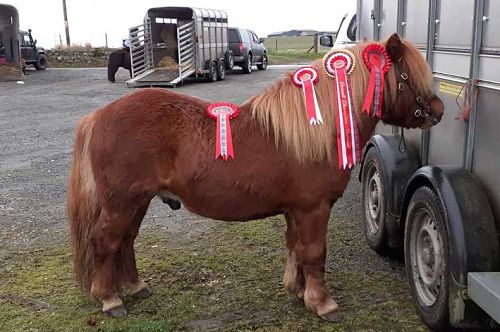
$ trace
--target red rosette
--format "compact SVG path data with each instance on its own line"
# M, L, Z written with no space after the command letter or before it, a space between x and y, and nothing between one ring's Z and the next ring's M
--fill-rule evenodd
M208 106L207 110L206 108L206 112L210 118L217 120L220 114L222 114L229 115L229 119L232 119L236 117L239 113L240 112L238 106L232 103L224 102L215 102Z
M310 80L311 80L313 84L317 83L319 79L319 74L317 69L311 66L305 66L300 68L299 68L293 73L292 78L292 82L298 87L302 87L303 83L304 82Z
M369 71L372 71L373 66L378 67L384 74L388 72L392 64L392 62L384 47L380 44L374 44L368 44L363 51L362 55L364 63Z
M206 112L209 117L216 120L217 123L216 128L216 144L215 159L222 157L225 161L230 157L234 159L234 155L230 125L230 121L228 120L235 118L239 113L239 108L235 104L224 102L217 102L207 106Z
M304 101L307 114L308 120L311 125L322 124L323 122L319 106L315 92L314 85L318 82L319 78L319 73L317 69L311 66L305 66L296 70L291 77L293 84L302 89L304 97Z
M364 64L370 72L370 77L365 98L363 105L362 112L370 114L370 109L373 103L373 111L371 115L381 118L382 114L383 95L384 83L384 76L390 69L392 62L385 49L381 44L369 44L364 48L362 55Z

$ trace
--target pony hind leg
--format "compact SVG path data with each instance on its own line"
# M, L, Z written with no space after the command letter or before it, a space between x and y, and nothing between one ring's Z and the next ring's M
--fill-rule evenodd
M291 214L285 213L285 218L287 222L286 238L287 252L287 266L284 274L283 281L284 286L288 293L297 297L298 298L303 298L305 289L305 281L302 266L299 264L296 252L296 247L298 239L297 226L295 221Z
M324 276L325 268L327 227L331 208L331 205L327 203L322 203L314 209L309 211L303 211L297 210L290 212L296 224L298 238L295 247L295 253L298 260L298 264L302 267L305 280L304 303L306 307L315 312L323 319L334 322L340 321L341 317L338 304L333 299L326 287Z
M137 268L136 263L134 247L134 242L138 234L143 219L149 207L150 201L149 199L137 212L133 223L125 234L119 251L115 256L115 272L118 279L119 277L121 288L125 288L129 294L136 298L143 299L152 295L151 291L148 287L144 280L140 279Z
M116 197L114 202L119 201L118 203L113 204L109 202L103 205L98 221L94 226L91 232L90 239L93 247L94 259L93 274L91 290L91 294L104 304L102 310L112 317L119 317L123 316L127 313L119 296L120 286L120 279L116 272L116 264L123 264L124 262L117 262L115 257L122 257L118 253L122 245L123 240L136 220L135 217L140 209L144 206L145 200L137 197L132 197Z

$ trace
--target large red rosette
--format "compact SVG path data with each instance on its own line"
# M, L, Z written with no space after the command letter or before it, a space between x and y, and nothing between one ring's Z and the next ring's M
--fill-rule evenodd
M314 88L314 84L316 84L319 78L319 74L316 68L309 66L305 66L300 68L295 71L292 77L292 81L295 85L303 90L305 104L309 123L312 125L321 124L323 123L323 121Z
M324 68L327 74L335 79L335 91L334 95L337 108L336 124L338 157L339 169L353 168L360 160L359 131L353 108L351 91L348 74L351 73L355 66L355 57L349 50L343 49L330 52L326 54L323 60Z
M209 116L217 121L216 132L216 146L215 159L221 157L226 160L230 157L234 159L234 155L231 132L229 120L234 118L240 113L237 105L225 102L217 102L208 106L206 112Z
M370 108L373 102L373 109L372 116L376 116L380 119L382 116L383 92L384 86L384 76L390 69L392 63L390 58L381 44L370 44L365 47L362 55L364 64L370 72L370 77L365 98L363 105L362 111L370 115Z

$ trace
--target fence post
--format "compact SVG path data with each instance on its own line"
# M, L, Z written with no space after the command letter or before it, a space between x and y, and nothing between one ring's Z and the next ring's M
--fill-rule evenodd
M314 51L315 53L319 53L319 33L316 33L314 36Z
M275 50L278 51L278 37L275 37Z

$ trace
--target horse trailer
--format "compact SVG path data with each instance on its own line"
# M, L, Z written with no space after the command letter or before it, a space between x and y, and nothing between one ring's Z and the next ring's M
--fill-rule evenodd
M419 315L428 326L435 329L445 329L449 326L463 328L499 328L500 318L500 263L498 230L500 226L500 134L497 125L500 121L500 11L500 2L489 0L400 0L396 1L370 0L357 0L355 32L357 40L381 40L396 32L416 44L432 68L435 90L445 105L445 112L441 123L427 130L404 130L382 124L366 146L360 172L365 234L370 246L381 253L389 247L404 247L405 264L411 292Z
M212 81L225 79L226 70L232 69L233 63L233 57L228 45L228 18L226 12L219 10L194 8L186 7L162 7L149 9L145 16L143 24L129 29L131 65L132 69L132 77L127 83L128 87L145 86L175 86L188 77L205 77Z
M20 43L19 20L19 15L17 10L14 6L2 4L0 4L0 81L18 80L22 79L23 75L21 69L21 54Z

